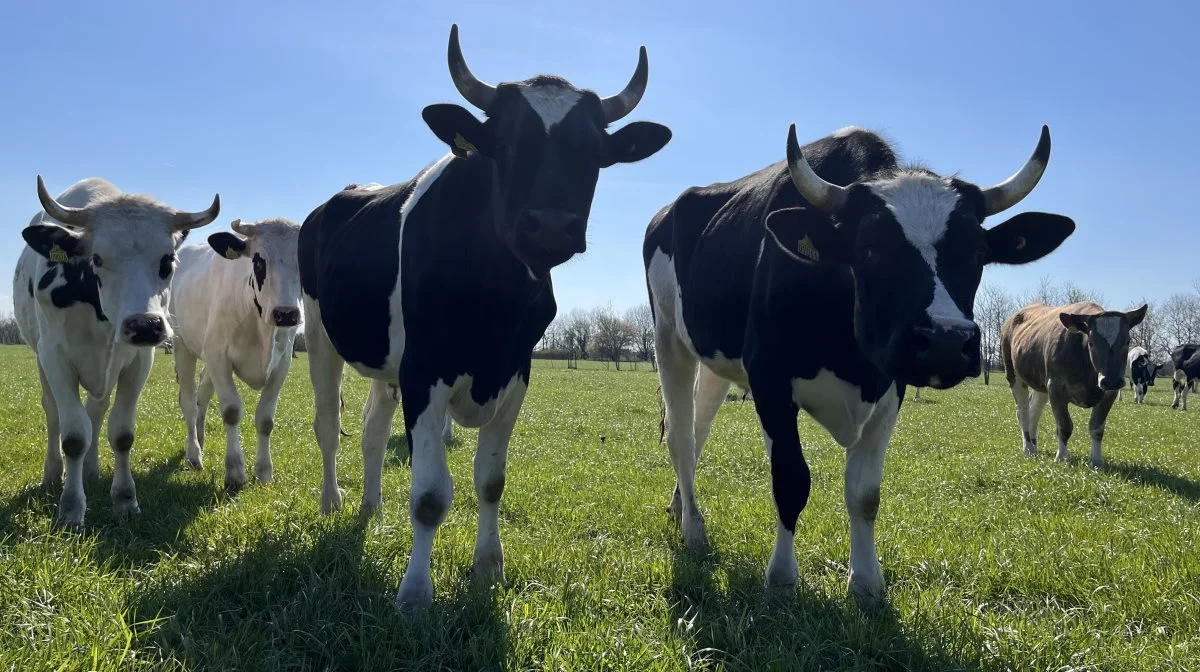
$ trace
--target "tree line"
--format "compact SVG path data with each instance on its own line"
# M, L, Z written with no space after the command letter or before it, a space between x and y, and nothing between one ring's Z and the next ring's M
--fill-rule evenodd
M535 358L565 360L569 368L577 367L580 359L590 359L603 362L620 370L623 363L648 362L652 367L656 367L654 356L654 329L652 312L648 303L643 303L620 314L608 306L588 310L576 309L558 317L550 324L534 353Z

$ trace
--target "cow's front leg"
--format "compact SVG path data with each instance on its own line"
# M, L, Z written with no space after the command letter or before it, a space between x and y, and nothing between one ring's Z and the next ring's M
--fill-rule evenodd
M861 609L870 610L878 606L885 597L884 581L876 549L875 526L880 500L885 452L895 426L898 408L897 399L890 391L880 402L858 441L847 449L847 460L845 470L844 495L849 518L850 534L850 564L848 580L848 591Z
M473 579L477 584L486 585L504 582L503 565L503 554L498 525L499 504L505 485L507 449L527 388L526 383L518 379L509 390L494 418L480 429L478 447L474 462L474 485L478 499L479 517L476 542L473 557Z
M55 526L63 529L78 530L82 528L86 509L86 500L83 485L83 460L87 449L91 442L92 425L80 396L78 376L67 364L52 354L39 352L39 361L42 365L56 406L61 442L61 450L65 460L65 481L59 503Z
M63 478L63 461L60 442L60 430L57 406L49 383L39 361L38 368L41 391L41 401L47 424L47 451L44 463L42 487L47 490L57 489L62 486Z
M363 458L363 489L361 509L364 513L373 514L381 511L382 503L382 488L381 483L383 467L387 444L390 437L399 394L397 387L381 380L372 380L364 412L361 447Z
M211 380L217 396L226 437L225 474L224 485L227 490L235 492L241 489L247 481L244 453L240 441L239 426L243 411L243 405L236 388L230 362L222 356L213 356L206 364L206 373Z
M1065 390L1058 387L1051 386L1049 390L1049 402L1056 422L1058 443L1057 461L1065 461L1068 457L1067 444L1073 432L1073 422L1069 412L1069 401Z
M777 532L775 544L766 569L765 582L768 588L794 588L798 575L794 544L797 519L807 503L811 486L810 471L803 455L797 427L798 408L790 397L790 390L782 389L769 392L760 386L752 386L752 390L763 433L770 466L772 493L777 513Z
M665 409L666 440L677 482L668 511L680 520L685 547L691 552L704 553L710 548L704 519L699 510L695 490L695 473L697 469L694 398L698 361L665 325L656 330L656 351Z
M1116 395L1110 392L1105 394L1101 401L1093 408L1089 422L1089 435L1091 439L1091 452L1090 461L1092 466L1096 468L1102 468L1105 464L1103 459L1101 446L1103 439L1107 417L1116 399Z
M336 453L339 446L341 429L341 404L340 393L344 361L334 348L321 322L319 304L306 294L303 298L305 344L309 354L309 372L314 394L314 413L313 427L322 457L323 467L320 512L326 516L342 507L342 493L337 484L336 465Z
M422 608L432 602L434 588L431 576L431 554L437 530L446 517L453 499L453 484L441 435L446 411L445 387L437 386L431 393L426 390L414 391L402 388L402 400L411 450L412 482L410 496L410 517L413 530L412 553L397 594L397 605L404 609Z
M1035 457L1037 452L1036 439L1036 423L1030 431L1029 417L1030 403L1030 388L1018 378L1014 380L1010 386L1010 391L1014 398L1017 419L1022 438L1024 454L1028 457Z
M108 426L108 440L114 456L114 477L110 492L115 517L121 519L140 514L130 462L130 454L135 438L135 429L137 402L148 378L152 364L152 352L140 352L119 374Z
M443 431L443 442L448 445L454 441L454 436L453 421L450 415L447 414Z
M257 440L254 470L255 479L260 483L270 483L273 479L273 466L271 452L271 437L274 426L274 420L283 386L291 364L290 351L277 362L275 369L270 372L261 393L255 412L255 424Z
M181 342L174 350L174 360L178 389L178 401L185 423L186 431L185 458L189 467L196 470L202 469L202 450L201 439L203 427L198 427L199 411L195 376L197 359Z

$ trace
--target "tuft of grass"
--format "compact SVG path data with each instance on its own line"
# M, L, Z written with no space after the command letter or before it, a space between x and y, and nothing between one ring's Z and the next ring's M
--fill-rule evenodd
M848 529L841 493L844 452L806 416L800 429L814 477L813 493L796 535L802 582L791 596L765 592L761 581L776 529L766 461L752 401L725 403L702 458L697 487L714 547L710 557L688 555L664 511L675 482L668 455L658 441L658 380L647 366L633 372L538 361L510 450L507 488L500 508L508 585L479 591L468 581L477 513L470 472L477 432L462 429L448 454L457 494L434 551L435 605L422 617L400 615L392 602L411 547L405 441L398 421L385 467L383 517L363 519L355 504L362 492L360 433L366 381L348 374L339 476L350 503L337 517L318 516L321 459L311 429L312 404L305 357L296 361L282 397L273 442L276 482L228 497L222 489L223 440L218 415L210 412L204 471L188 471L183 464L184 433L170 357L160 354L141 404L132 461L143 516L124 525L113 520L108 499L112 458L102 447L102 480L88 485L87 528L81 536L50 531L58 494L38 490L46 439L33 356L26 348L0 347L0 428L5 468L0 471L0 668L151 670L235 669L339 670L428 669L710 670L727 669L1200 670L1200 419L1169 409L1170 387L1155 386L1145 406L1120 401L1110 416L1104 448L1109 467L1099 472L1086 466L1087 436L1079 431L1068 463L1022 457L1012 400L1005 386L970 383L950 391L924 390L922 404L905 404L888 456L877 536L891 603L877 614L861 614L845 594ZM252 464L254 428L243 422L242 439ZM1041 427L1041 446L1055 445L1048 412ZM1087 411L1073 409L1078 427L1086 427ZM241 387L248 409L258 396Z

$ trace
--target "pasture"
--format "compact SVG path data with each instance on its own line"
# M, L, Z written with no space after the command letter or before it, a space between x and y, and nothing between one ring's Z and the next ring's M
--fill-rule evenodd
M88 484L87 528L81 536L50 531L58 494L39 491L45 438L33 353L22 347L0 348L0 669L570 669L574 670L795 669L1197 669L1200 665L1200 414L1171 411L1169 381L1159 380L1142 407L1125 398L1111 412L1104 448L1109 467L1099 472L1087 467L1086 413L1077 408L1071 463L1055 463L1051 414L1043 416L1037 460L1023 458L1011 397L1001 376L905 403L887 461L877 536L891 607L862 615L845 595L848 527L842 497L843 450L803 415L801 433L813 474L813 494L796 533L801 580L793 597L765 594L761 579L776 531L765 455L751 402L726 402L700 464L697 488L714 547L711 558L688 556L664 511L674 480L665 446L659 446L657 378L646 366L618 373L588 362L580 371L538 361L512 443L501 520L508 586L487 591L473 590L468 579L477 510L470 478L475 432L461 429L450 453L456 500L434 549L435 606L415 619L396 612L392 601L409 554L408 472L399 417L385 468L383 518L365 520L356 515L362 484L359 432L367 383L348 373L339 475L348 505L341 515L324 519L317 514L321 461L311 428L311 392L304 355L294 365L275 421L275 482L228 497L222 487L223 436L218 413L210 413L204 472L183 469L184 427L177 404L172 359L160 353L140 404L133 467L143 516L125 525L113 521L109 499L112 454L101 444L102 482ZM244 421L241 437L252 462L254 429ZM242 387L247 410L258 397Z

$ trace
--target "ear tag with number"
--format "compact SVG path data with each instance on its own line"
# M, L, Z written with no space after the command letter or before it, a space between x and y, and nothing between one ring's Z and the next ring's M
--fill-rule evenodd
M237 259L240 255L238 251L236 251L232 246L226 248L225 255L226 258L232 260Z
M64 263L68 261L68 255L56 242L47 255L49 259L54 262Z
M454 140L454 146L465 152L478 152L477 148L463 137L460 133L456 133Z
M814 261L819 261L820 257L819 252L813 244L809 236L805 235L797 244L797 252L801 255L806 257Z

